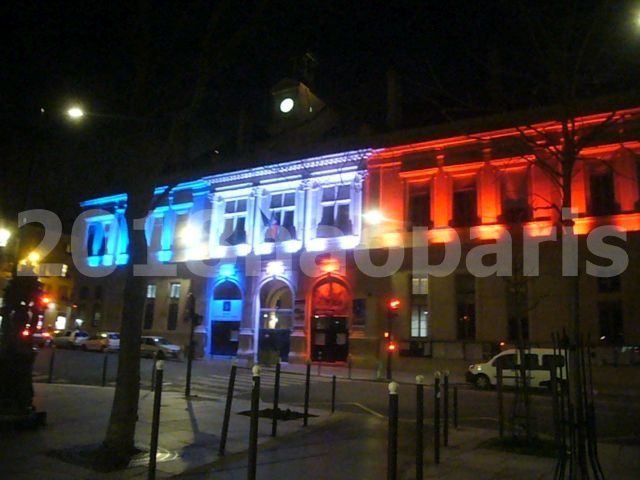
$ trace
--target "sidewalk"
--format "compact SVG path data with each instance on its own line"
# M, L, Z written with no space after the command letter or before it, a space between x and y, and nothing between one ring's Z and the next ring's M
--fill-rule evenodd
M353 480L383 480L387 479L386 440L387 428L386 419L358 414L337 414L321 424L305 431L299 431L286 438L265 445L258 451L258 479ZM512 454L492 449L480 448L480 443L496 436L496 432L492 430L465 428L451 431L449 447L441 449L441 464L434 465L430 433L426 437L424 478L452 480L490 480L503 479L534 480L552 479L556 459ZM640 446L628 446L600 444L600 459L607 479L634 480L640 477ZM213 478L221 480L246 480L246 456L225 458L210 465L191 470L175 478L187 480L203 480ZM414 434L413 425L401 422L399 440L398 479L415 479Z
M312 480L384 480L386 476L387 419L378 414L340 413L329 415L325 411L311 410L318 418L310 418L310 427L303 429L300 420L279 423L279 436L275 440L270 437L270 420L260 419L258 477L264 480L286 478ZM0 433L0 470L2 478L21 480L44 478L48 480L87 479L146 479L147 466L141 465L108 474L95 472L82 466L64 462L50 453L55 450L80 448L100 444L105 433L114 389L84 386L36 384L36 403L39 409L48 411L48 426L38 430ZM163 459L158 464L157 478L206 479L213 478L225 480L246 478L246 454L249 424L248 417L232 415L226 456L220 459L217 454L224 402L220 399L199 398L187 400L180 394L169 392L163 395L159 446ZM479 447L480 442L496 436L495 430L464 428L450 431L450 446L442 449L442 462L437 466L432 463L431 427L427 425L425 461L425 478L460 480L519 479L551 479L555 459L518 455ZM600 444L600 458L607 478L619 480L640 479L640 445ZM399 479L414 479L414 423L408 419L399 423ZM142 391L136 445L146 448L149 442L152 392ZM247 399L234 398L233 412L247 410L249 406Z
M146 479L147 466L139 466L108 474L95 472L85 467L65 462L50 454L54 451L100 445L106 431L114 389L88 386L35 384L37 409L47 411L47 426L37 430L0 432L0 477L13 480L44 478L48 480L77 479ZM165 478L217 460L219 441L224 409L224 400L199 397L187 400L180 393L163 392L159 449L166 461L158 461L157 478ZM234 398L226 451L229 456L246 451L248 442L249 418L236 413L250 409L248 400ZM141 391L136 443L141 448L148 448L150 438L153 392ZM278 422L278 436L285 436L302 428L302 420ZM271 420L260 419L259 443L270 441ZM319 417L309 419L309 425L321 423L327 416L325 411L310 409L310 413ZM271 406L261 403L261 408ZM296 406L295 411L303 411ZM288 405L281 405L282 410Z

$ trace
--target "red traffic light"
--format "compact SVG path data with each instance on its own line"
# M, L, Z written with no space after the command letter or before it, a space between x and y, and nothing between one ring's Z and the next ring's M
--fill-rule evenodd
M399 299L395 298L392 299L388 301L388 308L391 310L395 311L399 309L401 303Z
M395 351L397 347L396 343L392 342L390 342L387 346L387 351L389 352L393 352Z

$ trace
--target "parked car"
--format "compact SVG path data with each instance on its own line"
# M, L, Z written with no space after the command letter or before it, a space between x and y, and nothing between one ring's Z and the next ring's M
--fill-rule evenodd
M108 332L104 331L90 337L86 342L81 345L84 350L99 351L117 351L120 347L120 337L118 332Z
M65 331L60 331L53 337L52 342L55 347L62 348L79 348L89 339L89 335L86 331L78 330L67 330Z
M500 353L487 362L483 363L470 365L466 374L466 381L474 384L479 388L486 389L497 384L497 362L501 360L503 371L503 385L507 387L515 386L520 374L519 369L519 352L513 348ZM531 348L525 352L525 364L528 370L529 379L531 387L550 387L550 368L555 357L557 367L565 366L565 357L550 349ZM557 378L562 381L564 369L557 368Z
M34 332L31 336L32 342L32 346L41 348L49 346L52 344L53 332L47 329L39 329Z
M167 358L172 357L177 359L181 359L181 347L171 343L163 337L155 336L143 336L141 339L141 356L152 357L161 350Z

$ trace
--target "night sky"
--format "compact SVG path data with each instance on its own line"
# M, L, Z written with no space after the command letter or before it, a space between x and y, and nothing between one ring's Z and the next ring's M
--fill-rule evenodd
M597 1L301 1L231 1L217 2L191 1L154 1L17 2L3 6L2 80L2 159L0 215L11 216L24 207L27 178L34 182L30 206L52 209L68 220L73 217L78 200L127 188L126 184L167 153L167 143L175 117L188 113L187 127L180 134L183 169L204 166L214 172L216 160L232 157L239 110L244 109L250 117L252 140L264 140L269 113L270 89L280 78L302 76L301 58L310 51L318 62L308 81L316 94L343 117L346 136L365 124L374 131L385 130L385 72L393 66L400 76L405 127L442 122L450 116L461 117L554 102L554 92L548 88L550 45L566 42L572 52L597 18L588 49L583 54L579 95L586 97L637 89L640 40L640 1L614 1L601 11ZM73 101L81 102L92 114L80 125L70 125L60 114ZM218 149L220 158L208 154ZM194 103L194 90L201 87Z

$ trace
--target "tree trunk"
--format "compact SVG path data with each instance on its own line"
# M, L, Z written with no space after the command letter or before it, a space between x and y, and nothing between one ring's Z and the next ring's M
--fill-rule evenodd
M133 229L133 219L146 217L148 205L142 193L129 193L126 218L130 241L129 249L130 260L126 267L126 278L123 296L123 304L120 337L120 347L116 386L108 429L103 444L104 459L115 465L125 465L135 451L135 433L138 416L138 406L140 386L140 339L142 331L141 322L144 306L144 290L147 278L133 275L133 265L146 263L147 248L144 230Z
M570 274L568 278L571 311L568 336L569 340L568 378L571 400L575 409L575 435L577 450L570 460L574 463L575 478L582 479L590 479L586 451L586 442L584 396L584 387L582 366L579 354L579 347L582 335L581 330L580 308L579 261L578 257L575 275ZM563 124L562 183L563 196L562 201L563 212L570 212L572 204L572 181L578 156L576 149L575 134L569 119L564 119ZM574 226L576 222L571 218L561 220L562 226L561 235L571 234L575 235ZM569 255L575 253L564 251L563 243L563 255ZM575 255L579 255L579 246L577 245Z

